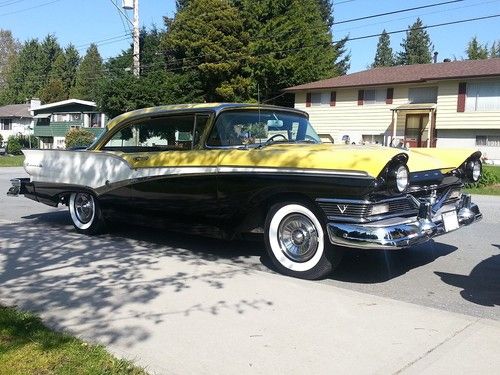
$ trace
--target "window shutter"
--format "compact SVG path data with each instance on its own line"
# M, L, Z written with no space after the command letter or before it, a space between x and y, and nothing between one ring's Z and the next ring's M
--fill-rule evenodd
M392 88L387 88L386 99L386 104L392 104L393 102L394 89Z
M466 95L466 91L467 87L466 82L460 82L458 86L458 90L457 107L457 112L465 112Z
M311 107L311 93L307 93L306 96L306 107Z
M363 105L364 97L364 90L358 90L358 103L356 104L360 105Z
M330 106L332 106L332 107L336 106L336 91L332 91L330 95Z

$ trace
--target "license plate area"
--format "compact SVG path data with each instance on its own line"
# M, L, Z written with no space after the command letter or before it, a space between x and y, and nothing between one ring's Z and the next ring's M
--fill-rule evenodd
M458 219L456 211L449 211L442 214L442 218L444 226L446 232L452 231L458 229L459 227Z

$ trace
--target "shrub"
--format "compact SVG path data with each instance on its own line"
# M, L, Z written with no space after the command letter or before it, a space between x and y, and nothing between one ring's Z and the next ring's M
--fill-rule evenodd
M0 133L0 148L3 144L3 137Z
M482 175L480 180L476 183L470 183L465 186L468 188L476 188L488 186L500 183L500 180L497 175L497 174L491 169L496 167L487 167L483 166Z
M65 139L66 149L81 147L88 147L94 140L94 134L91 132L82 128L73 128L66 134Z
M23 148L21 143L19 137L11 136L8 138L7 145L7 153L14 155L20 155L22 154L21 149Z

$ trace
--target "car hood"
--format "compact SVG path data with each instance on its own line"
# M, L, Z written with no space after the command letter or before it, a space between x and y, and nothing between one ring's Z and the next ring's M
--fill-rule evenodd
M377 177L389 161L398 154L408 154L408 167L411 172L439 169L445 172L459 166L476 151L475 150L457 149L412 149L408 150L379 146L355 145L307 144L275 144L259 149L233 150L225 154L220 164L224 166L245 166L268 167L298 168L363 172L373 177Z

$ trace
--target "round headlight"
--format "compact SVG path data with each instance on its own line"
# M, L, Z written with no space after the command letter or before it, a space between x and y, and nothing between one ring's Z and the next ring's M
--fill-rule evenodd
M473 182L477 182L480 178L481 176L482 166L480 161L479 160L475 160L472 166L472 171L471 175Z
M409 181L409 173L408 169L405 165L401 165L397 168L396 173L396 187L399 192L403 192L408 187Z

